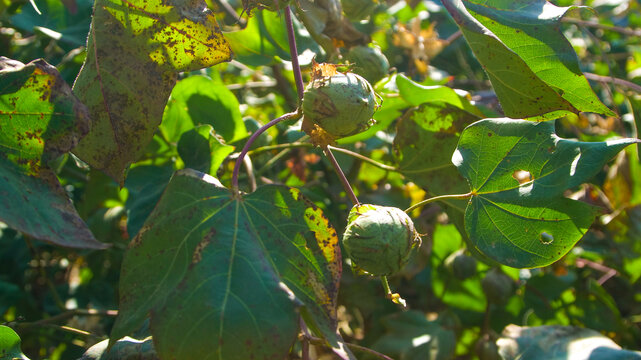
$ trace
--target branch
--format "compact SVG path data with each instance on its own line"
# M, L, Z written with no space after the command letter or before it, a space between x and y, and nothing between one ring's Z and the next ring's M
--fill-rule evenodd
M324 145L326 146L322 146L323 151L330 161L336 172L348 196L354 205L359 205L360 203L357 198L350 184L337 161L330 149L328 145Z
M465 194L443 195L434 197L423 200L405 210L405 213L409 213L413 210L419 207L432 202L440 201L450 199L457 199L462 200L467 199L475 195L471 192Z
M361 160L379 168L387 171L398 172L398 168L378 162L363 155L349 150L337 147L329 146L327 147L333 150L343 153Z
M388 356L366 347L355 344L345 342L344 344L350 348L361 351L361 352L365 352L374 356L380 359L387 360L395 360ZM315 345L329 347L327 343L324 339L305 334L303 334L303 338L307 340L310 343Z
M76 316L107 316L114 317L118 315L118 310L107 310L85 309L72 309L50 317L32 322L22 322L19 324L28 325L32 325L37 326L45 324L59 323L60 322Z
M216 0L216 2L223 11L226 14L233 18L241 27L241 29L244 29L247 25L247 21L243 18L238 15L233 7L225 0Z
M460 30L458 30L447 38L447 39L444 40L444 47L448 46L462 36L462 31Z
M292 59L292 63L293 69L299 101L303 99L304 87L301 71L298 59L298 54L295 37L292 19L292 12L289 4L285 9L285 18L287 30L290 53Z
M591 21L587 21L578 19L570 18L563 18L562 22L580 25L582 26L595 28L617 32L625 35L637 37L641 37L641 29L633 29L616 26L602 24L597 22Z
M264 132L271 127L282 121L286 120L299 118L302 115L300 111L288 113L271 121L254 132L248 140L237 159L233 170L232 179L232 189L236 192L238 192L238 177L240 168L249 149L258 137Z
M339 152L353 157L368 163L374 166L383 170L395 172L399 172L399 169L393 166L381 163L368 157L350 150L345 149L338 147L328 146L331 150ZM283 144L270 145L257 148L249 151L247 155L252 155L274 150L284 150L296 148L312 148L316 146L310 143L301 142L301 138L298 141L293 143ZM308 136L304 137L307 138Z
M59 323L76 316L106 316L113 317L117 316L118 312L117 310L106 310L84 309L75 309L66 311L51 317L31 322L14 322L7 324L11 327L19 331L30 331L34 329L51 328L58 330L72 333L78 335L96 337L101 337L82 330L65 325L57 325Z
M584 75L587 79L600 82L609 83L627 88L640 94L641 94L641 86L637 84L623 79L607 76L603 76L591 73L584 73Z

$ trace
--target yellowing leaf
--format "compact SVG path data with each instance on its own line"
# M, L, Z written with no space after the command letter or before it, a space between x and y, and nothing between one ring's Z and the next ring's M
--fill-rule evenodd
M163 109L176 80L176 73L180 71L192 71L230 60L231 51L216 22L214 15L201 0L173 0L169 1L151 0L122 1L118 0L98 0L95 5L93 21L89 34L87 48L87 58L74 85L74 91L89 108L93 123L91 131L73 152L90 165L104 171L119 182L124 181L124 173L130 163L134 162L151 139L162 118Z

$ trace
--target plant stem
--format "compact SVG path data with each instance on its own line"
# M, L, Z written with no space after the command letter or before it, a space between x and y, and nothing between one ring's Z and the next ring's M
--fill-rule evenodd
M332 164L348 196L354 205L359 205L360 203L357 198L350 184L337 161L330 149L328 145L324 145L322 148L324 153L328 158Z
M254 172L253 165L249 156L246 156L243 161L245 166L249 183L250 187L250 191L253 192L255 191L257 187L256 178L254 174Z
M592 80L607 83L609 83L627 88L637 93L641 94L641 86L629 81L623 79L607 76L603 76L591 73L584 73L584 75L588 80Z
M62 322L76 316L107 316L112 317L117 316L118 312L117 310L76 309L75 309L66 311L48 318L42 319L32 322L12 322L7 325L21 332L31 331L48 327L62 331L69 332L79 335L95 337L100 337L86 331L78 329L65 325L58 325L57 323Z
M234 21L241 26L241 29L244 29L247 25L247 23L245 19L238 15L233 7L225 0L216 0L216 2L223 11L226 14L233 18Z
M387 360L395 360L390 357L371 349L355 344L345 342L344 344L348 347L357 350L368 353L380 359ZM316 337L309 335L308 339L311 344L328 347L327 341L321 338ZM303 336L307 337L306 335Z
M302 360L310 360L309 355L309 348L310 340L308 340L312 337L307 326L302 317L301 315L299 318L299 322L302 334Z
M387 360L395 360L388 356L366 347L355 344L349 343L345 343L347 346L355 350L358 350L362 352L365 352L376 357L380 359Z
M461 30L458 30L447 38L447 39L443 40L445 41L445 46L449 46L451 44L455 41L462 36L462 34Z
M249 151L247 155L251 156L265 152L275 150L288 150L298 148L311 148L315 146L310 143L306 143L298 141L293 143L286 143L273 145L269 145L257 148Z
M282 121L292 119L299 118L301 115L300 110L295 112L287 113L269 122L260 128L255 132L251 136L243 148L240 154L236 160L232 176L232 187L233 191L238 192L238 177L240 168L249 149L258 137L264 132L271 127Z
M292 60L292 64L296 85L298 97L299 101L302 100L304 91L304 86L302 78L302 75L298 59L298 54L292 18L292 12L289 4L285 9L285 20L287 29L288 39L290 49L290 53Z
M391 296L392 294L391 288L390 288L388 280L386 276L381 276L380 278L385 292L386 296Z
M627 28L616 26L601 24L597 22L591 21L587 21L578 19L570 18L563 18L561 22L577 24L582 26L595 28L617 32L625 35L637 37L641 37L641 29L635 29Z
M450 199L457 199L461 200L470 198L474 195L471 191L470 193L462 194L443 195L430 198L421 201L405 210L406 213L410 213L413 210L419 207L432 202L440 201Z
M107 310L85 309L72 309L50 317L29 323L20 323L21 325L38 326L50 323L57 323L66 320L75 316L106 316L113 317L117 316L118 312L117 310Z
M267 151L276 150L286 150L296 148L312 148L316 146L311 143L300 142L304 139L299 139L297 142L291 143L272 145L265 146L254 149L249 151L247 155L252 155L262 153ZM338 147L328 146L331 150L339 152L353 157L368 163L374 166L383 170L397 172L400 170L396 167L378 162L361 154L357 153L353 151Z
M334 150L346 154L363 161L368 163L374 166L387 171L397 172L398 170L396 167L380 163L361 154L345 149L331 146L327 146L332 150Z
M264 172L270 169L274 164L282 159L291 152L291 148L285 148L279 152L269 160L258 170L256 174L257 176L261 176Z

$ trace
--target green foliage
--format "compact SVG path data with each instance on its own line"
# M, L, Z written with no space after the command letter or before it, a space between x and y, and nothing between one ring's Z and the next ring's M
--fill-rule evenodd
M0 325L0 359L5 359L9 360L20 359L28 360L28 358L22 353L21 348L21 340L17 333L10 328L4 325Z
M26 65L3 57L0 61L0 78L2 82L0 97L0 120L3 124L0 130L0 187L1 200L0 219L11 226L33 237L65 246L96 248L104 248L103 244L96 240L77 213L48 164L52 160L71 149L88 130L88 115L86 107L71 93L71 89L60 77L56 69L42 60L32 62ZM31 196L34 192L39 196Z
M195 8L205 8L204 3L180 1L168 6L154 0L135 2L107 0L96 2L87 44L87 58L74 84L74 91L87 106L93 121L91 130L73 152L90 165L102 170L119 182L124 181L124 172L143 152L160 122L164 107L176 80L176 72L195 70L229 60L231 53L219 29L213 13L209 11L194 11Z
M587 143L561 139L554 132L554 122L533 122L510 119L485 119L470 125L462 134L452 160L464 177L469 181L473 196L466 210L465 223L468 234L477 248L495 260L514 267L538 267L548 265L564 256L585 233L595 218L596 212L589 205L562 197L565 191L582 183L593 177L611 157L636 140L626 139L616 141Z
M624 350L610 339L593 330L572 327L554 326L545 326L534 328L520 327L512 324L506 330L504 337L498 340L499 351L503 359L509 360L525 358L535 360L548 358L550 352L560 359L572 357L579 357L591 360L620 359L641 359L641 353Z
M184 132L200 125L209 124L226 142L233 142L239 140L247 135L240 111L238 101L232 92L227 89L222 83L214 81L204 76L192 76L178 82L173 89L172 94L167 104L162 123L159 128L165 139L171 142L177 142Z
M215 179L191 170L175 173L158 204L133 242L123 262L120 286L120 313L110 339L115 340L137 329L150 311L152 315L152 330L159 353L178 358L200 358L211 352L211 343L219 343L218 354L227 359L244 359L261 354L284 357L296 336L298 321L295 309L302 306L312 325L329 338L335 337L335 304L340 274L340 256L336 232L327 221L320 210L300 197L298 190L281 187L263 187L251 194L238 198Z
M473 1L447 0L442 2L459 26L479 61L488 75L501 102L505 114L513 118L554 119L569 112L588 111L610 115L614 115L595 95L579 68L575 53L570 44L561 33L559 23L570 7L556 7L545 0L499 1Z
M454 355L455 351L455 334L453 330L447 328L447 324L443 324L443 320L430 321L426 319L423 313L416 311L409 311L391 315L381 320L386 331L386 333L372 345L372 348L399 359L418 359L441 360L451 359Z
M0 108L0 322L0 358L95 359L263 359L468 359L577 357L595 359L638 358L641 347L641 165L636 144L641 120L641 48L639 4L633 1L458 0L405 2L305 0L287 2L175 0L24 0L0 2ZM333 105L349 115L336 124L341 139L323 138L302 124L299 91L323 70L313 60L370 77L378 110L360 121L345 90L336 91L337 101L321 103L323 110ZM385 234L377 247L371 247L370 233L357 233L361 252L349 254L351 243L338 244L356 202L396 211L400 219L410 219L421 238L410 257ZM359 263L384 269L389 278L359 276ZM393 272L388 270L382 254L394 254ZM289 52L295 38L298 64ZM358 134L348 121L362 125ZM355 272L341 270L351 263Z

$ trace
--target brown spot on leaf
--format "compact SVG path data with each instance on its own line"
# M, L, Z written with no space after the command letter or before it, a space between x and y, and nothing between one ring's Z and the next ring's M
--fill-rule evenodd
M192 256L192 262L191 264L192 266L198 263L202 260L202 253L203 251L212 241L213 236L215 236L216 232L215 228L211 228L210 230L205 236L197 245Z

